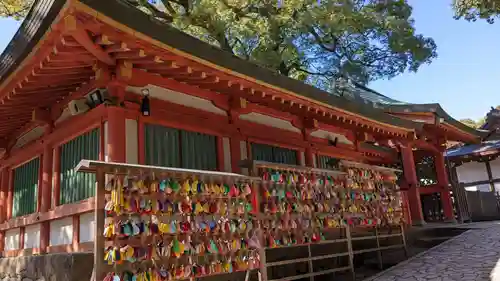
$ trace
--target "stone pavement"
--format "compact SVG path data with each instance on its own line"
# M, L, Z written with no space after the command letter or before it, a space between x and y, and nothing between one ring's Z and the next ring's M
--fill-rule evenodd
M435 247L385 271L373 277L366 279L370 281L500 281L500 225L496 224L489 224L489 226L472 229Z

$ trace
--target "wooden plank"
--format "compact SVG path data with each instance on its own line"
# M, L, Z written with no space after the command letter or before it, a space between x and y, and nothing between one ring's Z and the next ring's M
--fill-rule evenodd
M266 168L286 171L290 171L308 173L313 173L323 175L344 175L347 173L340 171L332 170L309 167L294 165L275 163L263 161L251 160L240 160L240 166L252 170L260 168Z
M392 172L390 173L399 172L403 172L402 170L391 168L384 167L371 165L361 163L350 161L345 160L342 160L339 162L343 165L350 167L355 167L368 169L375 170L381 172Z
M378 252L377 250L377 254L378 266L381 271L383 269L382 254L380 250ZM376 240L377 248L380 248L380 243L379 236L378 227L375 229L376 233Z
M346 233L346 237L348 241L348 245L349 261L349 267L351 272L352 280L355 280L354 264L353 261L354 256L353 252L351 234L349 225L347 225L345 229Z
M271 267L284 265L296 263L306 262L319 260L346 256L348 255L348 252L343 252L345 253L341 253L326 255L318 256L289 260L279 261L275 262L267 263L266 267Z
M283 278L279 279L274 279L268 281L291 281L306 278L312 277L320 275L323 275L336 272L345 271L350 269L349 265L348 267L344 267L333 269L321 271L305 274L288 277Z
M98 170L96 178L97 184L96 183L95 199L94 220L95 224L94 243L94 276L96 281L102 280L104 276L103 268L104 260L104 246L105 242L103 234L104 233L105 213L104 209L105 201L105 174L102 170Z
M127 174L138 174L143 173L146 171L160 175L165 174L176 175L181 176L189 174L193 176L197 176L201 178L205 177L226 179L231 178L236 180L257 182L262 180L260 178L254 177L250 177L234 173L198 170L168 167L152 166L133 164L125 164L121 163L87 160L81 160L75 169L78 172L86 172L95 173L100 169L103 173L129 175Z

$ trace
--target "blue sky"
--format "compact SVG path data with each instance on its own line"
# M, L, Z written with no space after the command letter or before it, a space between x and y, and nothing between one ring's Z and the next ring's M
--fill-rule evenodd
M440 103L443 108L456 119L468 118L479 119L489 110L490 106L500 105L500 83L495 82L500 78L500 22L492 25L482 22L470 23L462 20L458 21L454 20L451 5L452 0L408 0L414 8L414 15L417 31L433 38L437 42L439 56L432 64L423 66L417 73L410 73L401 75L390 80L373 81L369 86L383 94L399 100L415 103ZM0 19L0 50L4 49L16 31L20 23L13 20Z
M456 119L468 118L477 119L483 117L490 107L500 105L500 48L500 22L492 25L482 22L470 23L462 20L458 21L453 19L453 13L451 7L451 0L408 0L414 9L413 16L416 22L416 31L432 38L436 41L438 48L438 57L432 64L424 66L416 73L408 73L389 80L374 81L369 86L383 94L399 100L416 103L440 103L445 110Z

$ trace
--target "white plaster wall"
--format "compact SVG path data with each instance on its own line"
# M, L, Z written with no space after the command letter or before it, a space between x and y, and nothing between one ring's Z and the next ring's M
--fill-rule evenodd
M11 250L15 250L19 249L20 228L14 228L16 229L12 229L5 232L5 242L4 249L7 251Z
M325 139L330 139L332 140L336 138L339 143L349 144L352 145L353 143L344 135L327 131L323 130L315 130L317 131L313 131L310 135L313 137L315 137Z
M240 141L240 154L241 160L248 159L247 142L245 141ZM242 168L241 170L242 174L247 175L249 174L249 172L247 168Z
M487 192L491 191L491 187L490 184L481 184L481 185L465 187L465 190L468 191L476 191Z
M312 155L313 165L314 168L317 168L317 163L316 154L313 153Z
M39 224L35 224L33 225L28 226L25 228L24 241L24 247L25 249L38 248L40 247L40 231L41 225Z
M481 181L488 180L488 177L485 163L473 162L467 162L469 163L465 163L462 165L457 167L457 173L459 181L459 182L466 183Z
M138 152L138 127L137 120L130 119L126 119L126 128L125 126L126 132L126 162L132 164L138 164L139 153Z
M63 219L51 221L50 226L50 246L63 245L72 244L73 230L73 221L72 217L68 217Z
M17 139L14 148L20 148L32 141L39 138L44 135L45 130L44 126L38 126L23 135Z
M500 158L498 158L490 162L490 165L492 174L492 178L495 179L499 179L500 177Z
M154 98L167 101L188 107L194 108L213 113L220 115L227 115L227 112L217 107L209 100L186 94L178 92L152 85L149 85L144 88L149 89L149 95ZM141 87L127 87L127 90L138 94L142 96L141 92L143 88Z
M226 172L230 172L232 171L231 154L230 142L229 138L225 137L222 139L223 147L224 165L224 171Z
M293 124L289 121L262 114L253 112L250 113L241 115L238 117L242 120L244 120L273 127L289 131L299 133L301 132L301 130L293 126Z
M79 219L80 221L80 226L79 224L80 230L80 243L90 242L94 241L95 227L94 213L90 212L92 213L81 214Z

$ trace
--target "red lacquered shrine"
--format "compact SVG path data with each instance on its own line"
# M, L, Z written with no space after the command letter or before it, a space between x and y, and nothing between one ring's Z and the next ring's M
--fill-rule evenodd
M379 107L333 95L295 80L281 76L204 43L177 30L155 21L134 7L120 0L36 0L29 14L0 58L0 145L2 150L0 191L0 250L6 256L85 251L92 249L94 235L93 218L96 175L89 173L78 173L73 169L82 159L249 174L248 168L240 168L240 160L248 159L314 168L328 169L337 159L380 165L390 165L398 162L401 151L405 181L404 185L406 222L423 223L420 194L431 190L419 187L415 165L416 147L436 155L436 171L440 182L431 191L440 193L445 216L449 221L454 218L442 152L446 140L477 142L479 137L440 115L441 111L397 111L395 107Z

